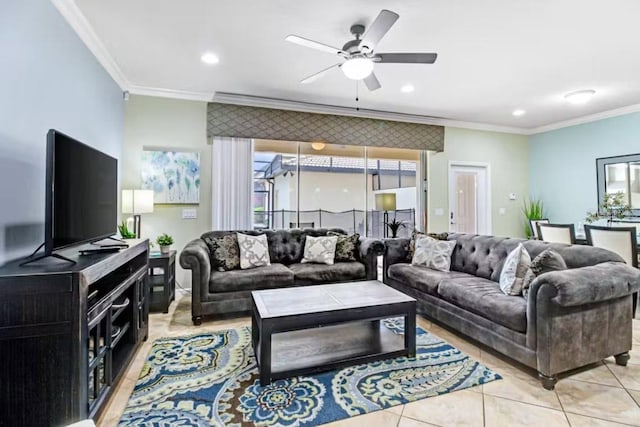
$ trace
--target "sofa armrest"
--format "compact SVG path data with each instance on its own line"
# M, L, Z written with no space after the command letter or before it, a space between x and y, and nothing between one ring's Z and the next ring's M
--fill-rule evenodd
M208 287L211 271L211 266L210 262L209 251L205 243L202 239L198 238L189 242L181 252L179 260L182 268L192 270L192 297L196 303L206 299L208 292Z
M544 292L553 303L563 307L576 306L615 299L629 295L640 290L640 270L619 262L606 262L599 264L580 268L558 271L554 271L543 274L532 283L530 297L535 301L539 290L544 287L550 287Z
M370 238L360 237L359 242L359 260L365 265L366 277L369 280L377 280L377 270L378 256L383 254L385 249L384 244L381 240Z
M386 282L387 274L389 266L400 263L406 263L408 259L410 239L408 238L390 238L383 240L385 247L385 253L383 259L383 282Z

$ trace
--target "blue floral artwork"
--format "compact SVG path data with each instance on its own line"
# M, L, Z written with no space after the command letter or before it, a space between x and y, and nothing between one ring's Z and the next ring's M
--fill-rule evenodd
M160 151L156 150L143 150L141 167L142 179L142 189L151 189L155 192L154 202L161 204L199 204L200 182L200 167L199 152Z

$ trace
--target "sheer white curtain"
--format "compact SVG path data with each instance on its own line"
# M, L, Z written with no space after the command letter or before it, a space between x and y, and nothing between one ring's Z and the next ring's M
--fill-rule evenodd
M212 222L213 230L243 230L252 228L252 217L253 209L252 204L253 182L253 140L242 138L226 138L214 137L212 147Z

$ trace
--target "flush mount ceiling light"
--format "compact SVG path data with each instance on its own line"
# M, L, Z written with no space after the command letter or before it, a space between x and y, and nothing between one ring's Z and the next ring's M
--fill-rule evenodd
M400 90L404 93L410 93L414 91L415 89L416 88L412 85L410 84L406 84L402 86Z
M372 73L374 66L373 61L367 58L361 57L354 57L356 58L349 59L342 64L341 68L346 77L353 80L361 80L367 77Z
M313 142L312 141L311 146L314 150L319 151L324 149L326 145L324 142Z
M593 96L595 95L596 91L590 89L588 90L582 90L569 93L564 96L565 100L573 104L579 105L580 104L584 104L590 101Z
M205 53L201 56L202 63L203 62L209 65L213 65L219 63L219 59L218 56L213 53L209 52Z
M518 117L522 116L526 114L526 111L522 109L517 109L512 112L512 114L513 116Z

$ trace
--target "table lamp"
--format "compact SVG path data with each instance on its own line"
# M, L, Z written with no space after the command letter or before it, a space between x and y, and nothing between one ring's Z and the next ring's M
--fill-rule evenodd
M388 237L388 226L387 228L388 220L388 211L396 211L396 193L381 193L375 195L375 200L376 210L384 210L383 218L384 228L383 237Z
M148 213L153 213L154 209L154 190L130 189L128 190L122 190L122 212L126 214L133 214L133 229L137 238L141 238L141 214Z

